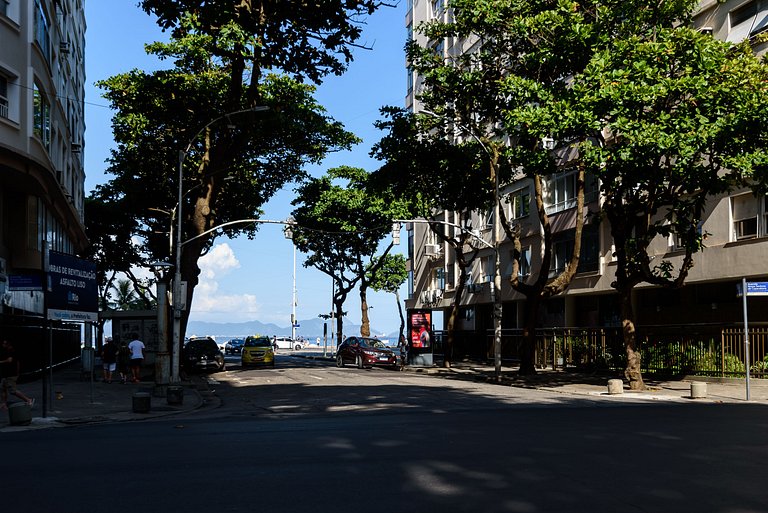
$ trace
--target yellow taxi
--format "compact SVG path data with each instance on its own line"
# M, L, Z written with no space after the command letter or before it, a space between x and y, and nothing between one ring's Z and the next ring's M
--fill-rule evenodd
M275 359L274 352L271 340L265 336L248 336L243 345L241 355L241 366L244 367L258 365L268 365L275 366Z

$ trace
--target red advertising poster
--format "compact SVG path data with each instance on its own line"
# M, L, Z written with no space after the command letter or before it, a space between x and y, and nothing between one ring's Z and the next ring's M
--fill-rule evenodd
M427 348L431 347L431 312L410 312L410 340L412 348Z

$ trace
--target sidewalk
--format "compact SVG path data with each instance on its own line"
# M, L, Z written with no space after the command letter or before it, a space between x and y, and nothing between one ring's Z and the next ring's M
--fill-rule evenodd
M623 379L623 390L618 394L608 393L608 381L619 376L546 369L540 369L535 376L518 376L516 367L503 367L500 385L541 390L566 394L603 397L607 400L651 400L674 401L689 403L746 403L746 380L731 378L710 378L687 376L681 379L659 380L644 376L646 391L632 391ZM495 382L495 371L494 366L468 362L457 362L449 369L434 367L427 368L405 367L408 372L422 373L439 376L449 379L460 379L489 382ZM768 380L751 378L749 386L750 403L768 405ZM704 395L696 398L691 397L693 383L704 384ZM701 385L697 385L699 396L701 391Z
M677 401L687 403L746 403L746 379L721 378L685 377L680 379L660 380L644 377L647 389L643 391L631 391L625 381L622 394L608 394L608 380L620 376L592 373L585 373L547 369L539 369L536 375L523 377L518 375L516 367L503 366L500 386L507 386L540 390L575 395L584 395L618 401L625 400L650 400ZM451 368L405 366L405 372L438 376L442 378L486 382L491 383L495 381L495 370L493 365L464 361L453 363ZM749 404L761 404L768 405L768 380L750 378ZM334 361L331 356L322 356L322 350L309 347L294 355L307 358ZM691 398L691 383L705 383L705 397Z
M18 385L18 389L26 395L35 399L35 403L31 410L32 420L31 425L21 426L10 425L8 411L0 411L0 433L4 432L103 422L143 420L177 414L199 408L205 400L200 392L208 387L205 381L196 377L192 380L181 384L184 390L182 404L177 405L168 403L166 395L158 396L153 395L154 384L151 380L139 383L120 384L119 379L110 384L101 382L100 373L96 373L93 383L88 377L87 373L83 374L79 363L74 363L66 368L55 370L53 374L53 382L50 389L52 397L48 402L44 416L43 392L41 379ZM137 413L133 411L133 395L138 392L148 392L151 396L149 413ZM9 404L19 400L14 396L9 396Z

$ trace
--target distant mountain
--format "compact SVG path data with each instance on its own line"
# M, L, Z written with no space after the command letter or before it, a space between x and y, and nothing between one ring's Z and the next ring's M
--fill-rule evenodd
M224 340L232 338L240 338L250 335L258 334L272 336L291 336L291 327L281 327L271 323L267 324L255 320L241 323L221 323L198 321L189 321L186 333L190 336L210 336ZM295 336L301 336L309 340L314 340L319 337L323 339L323 320L318 318L299 321ZM361 325L344 322L344 330L345 334L359 334ZM372 328L372 333L377 334L381 337L381 332ZM397 338L397 334L384 336L384 338ZM330 324L327 331L330 338Z

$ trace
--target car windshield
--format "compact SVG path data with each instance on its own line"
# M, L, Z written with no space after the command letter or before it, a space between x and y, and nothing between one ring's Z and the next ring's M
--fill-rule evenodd
M187 344L187 348L194 350L211 349L219 349L215 341L208 339L201 339L199 340L190 340Z
M359 339L360 343L360 347L381 348L386 348L386 345L377 339L365 338Z
M267 338L248 338L243 346L248 347L269 347L272 345L270 340Z

